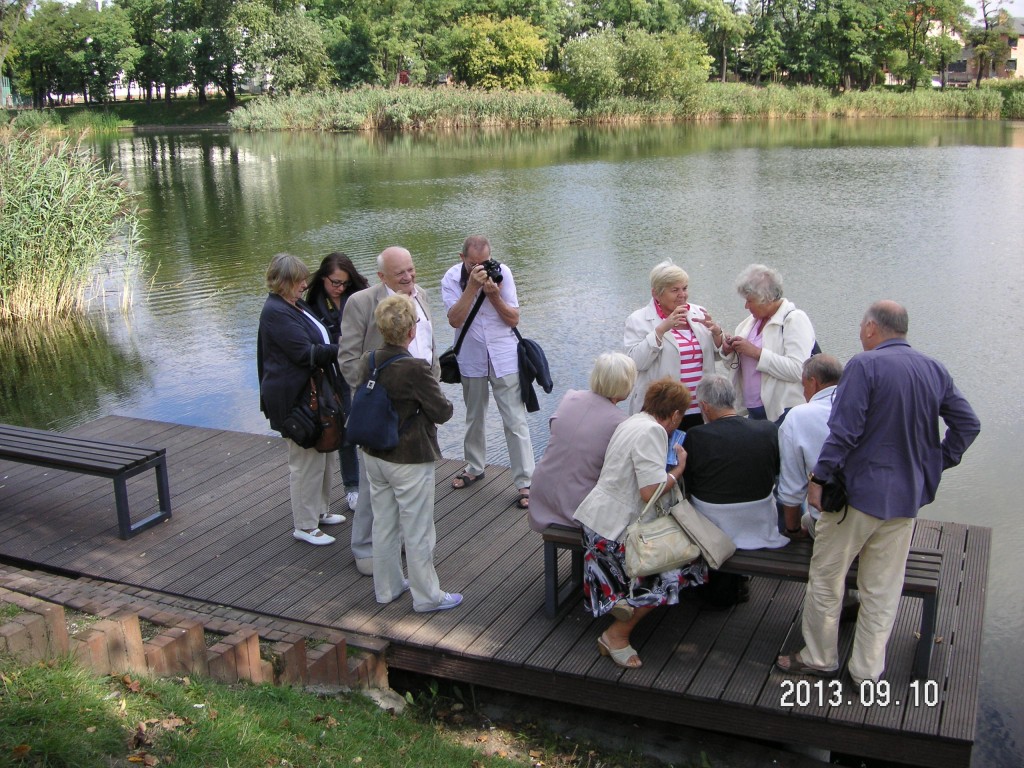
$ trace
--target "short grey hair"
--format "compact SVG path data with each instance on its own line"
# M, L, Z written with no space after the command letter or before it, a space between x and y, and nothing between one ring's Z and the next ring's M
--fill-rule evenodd
M825 386L830 386L836 384L840 381L844 368L842 363L832 355L821 353L809 357L803 364L802 375L804 379L813 379Z
M885 300L876 302L870 306L865 315L865 321L873 321L886 333L904 337L908 333L909 325L909 317L906 309L901 305L893 301Z
M630 395L636 382L637 372L634 361L623 353L615 352L601 354L596 360L590 375L589 385L592 392L608 399L624 399Z
M699 402L718 410L735 408L736 392L734 386L728 378L719 374L711 374L702 378L696 389L696 397Z
M659 294L669 287L681 282L689 282L688 274L680 267L674 264L670 258L657 264L652 270L650 274L650 281L651 289L654 294Z
M751 264L742 271L736 281L736 290L742 296L753 299L760 303L767 304L780 300L784 297L782 277L777 271L763 264Z

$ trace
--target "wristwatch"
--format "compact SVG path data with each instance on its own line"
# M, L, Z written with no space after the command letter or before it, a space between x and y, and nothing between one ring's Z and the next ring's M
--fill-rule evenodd
M810 482L814 483L820 486L823 486L827 484L827 481L815 476L812 472L808 478Z

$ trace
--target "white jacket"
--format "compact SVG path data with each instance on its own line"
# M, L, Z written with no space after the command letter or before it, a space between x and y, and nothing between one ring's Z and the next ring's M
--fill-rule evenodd
M815 332L807 314L787 299L783 299L779 308L766 324L762 332L762 352L757 364L757 369L761 374L760 393L768 421L776 421L785 410L805 402L801 381L803 363L809 358L815 339ZM742 375L738 353L722 355L723 362L734 370L732 376L738 400L742 398ZM751 314L738 325L734 335L747 338L756 320ZM742 401L736 404L742 410Z
M627 355L635 362L638 372L637 381L627 403L629 414L635 414L641 410L647 388L652 381L668 376L675 381L679 380L680 364L678 348L672 339L658 341L655 328L662 321L652 300L648 305L634 312L627 318L624 335L624 344ZM704 308L691 303L688 314L690 326L701 347L703 359L703 374L707 375L715 372L715 347L710 330L696 320L706 315Z

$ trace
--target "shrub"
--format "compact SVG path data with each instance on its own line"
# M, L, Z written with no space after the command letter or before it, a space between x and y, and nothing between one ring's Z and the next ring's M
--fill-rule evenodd
M85 149L66 140L50 141L41 133L0 135L0 270L0 321L17 318L62 316L84 307L100 259L111 250L112 242L127 229L126 252L134 254L137 214L132 197L120 179L93 160Z
M672 34L655 34L633 27L622 30L609 29L570 41L563 49L561 87L579 108L587 110L599 102L620 97L651 101L670 99L685 102L693 97L708 77L711 63L705 43L688 29Z

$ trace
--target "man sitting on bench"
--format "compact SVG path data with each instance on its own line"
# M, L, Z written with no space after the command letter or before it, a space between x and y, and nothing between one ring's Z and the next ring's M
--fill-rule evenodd
M738 549L778 548L786 545L789 541L779 533L773 491L779 468L778 428L771 422L740 417L735 410L735 390L731 382L722 375L707 375L698 384L696 394L705 423L686 432L685 448L688 456L684 477L686 490L696 508L730 536ZM747 577L712 571L705 595L711 606L725 607L747 599Z

